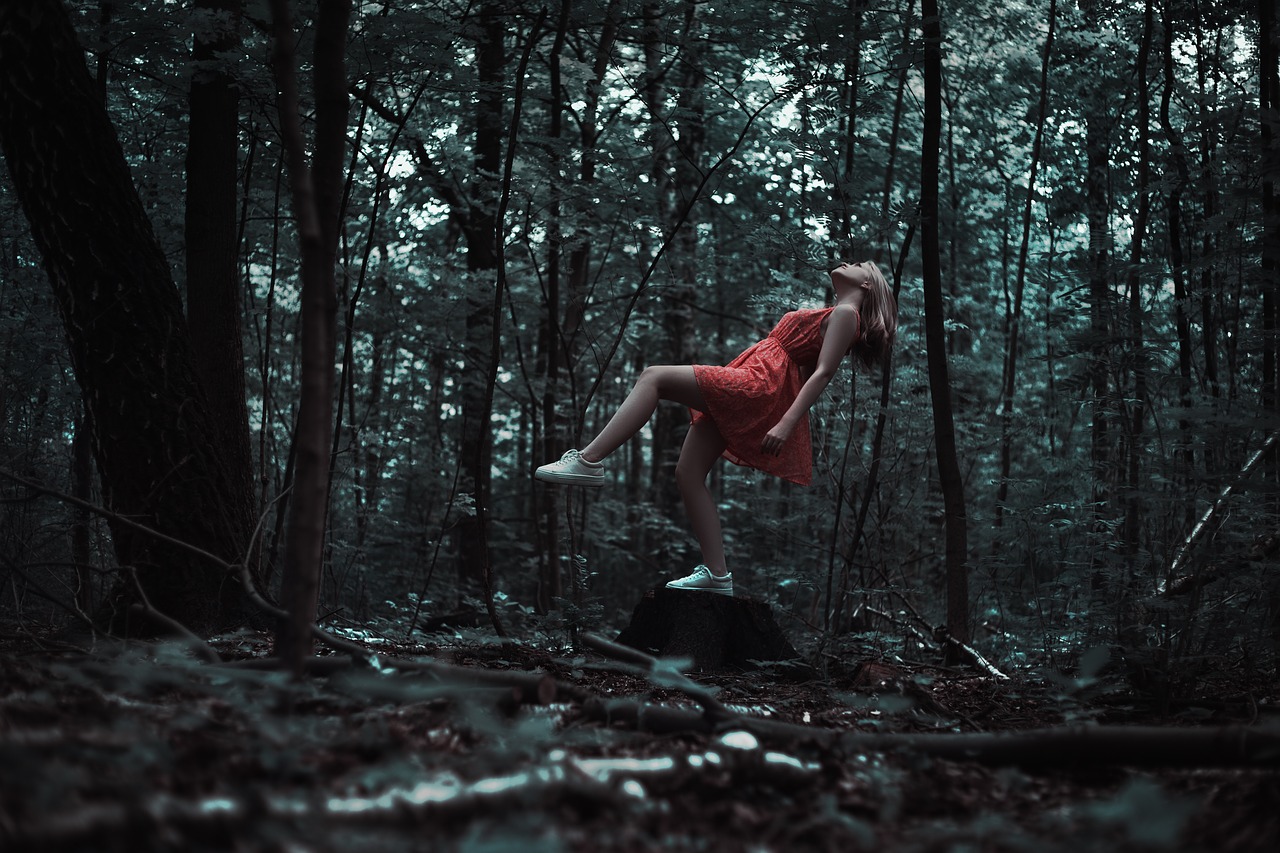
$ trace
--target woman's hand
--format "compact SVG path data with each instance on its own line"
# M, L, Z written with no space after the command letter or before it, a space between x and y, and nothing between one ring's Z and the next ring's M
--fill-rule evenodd
M778 455L796 426L785 418L768 431L763 440L761 447L763 452L770 455Z

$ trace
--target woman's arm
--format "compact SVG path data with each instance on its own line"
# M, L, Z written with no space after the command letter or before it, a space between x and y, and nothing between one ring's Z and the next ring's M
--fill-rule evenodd
M839 305L834 308L829 316L827 328L814 372L804 383L791 406L775 426L769 430L762 442L762 451L772 454L778 454L793 430L825 389L855 339L857 318L855 309L849 305Z

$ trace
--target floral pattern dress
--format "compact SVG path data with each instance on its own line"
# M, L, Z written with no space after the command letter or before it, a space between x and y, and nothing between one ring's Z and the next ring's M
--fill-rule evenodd
M709 411L691 413L694 424L707 417L712 420L726 442L725 458L738 465L748 466L801 485L810 485L812 478L812 454L808 413L803 416L778 455L763 453L761 444L766 434L784 415L796 398L805 381L816 367L823 340L822 325L833 308L795 310L785 314L765 339L753 345L724 366L694 365L695 378Z

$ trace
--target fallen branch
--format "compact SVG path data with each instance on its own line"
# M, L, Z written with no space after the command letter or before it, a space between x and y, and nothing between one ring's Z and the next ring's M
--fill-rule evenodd
M608 726L620 725L651 733L713 735L734 731L747 731L769 745L794 749L808 747L847 755L903 751L952 760L1034 768L1128 766L1157 767L1237 767L1280 768L1280 729L1252 726L1196 727L1148 727L1077 725L1004 733L878 733L807 725L729 712L719 719L703 710L654 704L635 699L610 699L575 685L563 683L545 673L457 666L436 661L389 660L379 669L360 670L356 661L343 658L308 658L308 672L326 675L348 672L369 677L346 682L348 690L358 692L362 687L386 701L424 695L411 689L413 675L426 676L440 683L439 697L464 699L478 695L501 702L506 695L520 704L578 703L582 718ZM222 668L278 669L276 661L256 660L213 665ZM478 688L480 692L450 694L448 688ZM387 679L384 690L372 679ZM398 686L396 677L407 679Z
M1280 439L1280 430L1275 430L1249 458L1234 480L1223 488L1214 504L1201 516L1177 552L1165 575L1167 577L1174 577L1189 557L1190 553L1203 537L1209 525L1222 509L1235 490L1252 472L1267 453Z
M221 661L220 655L206 641L180 622L155 608L151 603L137 576L136 570L130 565L121 569L130 580L139 599L132 607L137 609L148 618L178 636L188 641L190 650L202 660L209 663L217 663Z
M648 732L664 734L688 733L711 734L739 729L767 739L855 753L904 751L957 761L972 761L985 764L1042 768L1124 766L1161 767L1280 767L1280 730L1244 726L1185 728L1078 725L1004 733L865 733L820 728L752 717L740 717L714 725L691 710L649 705L631 700L599 700L583 705L587 718L610 724L624 723Z
M906 632L926 646L938 645L958 656L976 668L981 670L991 677L1006 681L1009 677L988 661L973 647L955 638L943 626L933 627L933 637L929 636L914 626L896 618L893 614L867 606L864 611L887 621L896 627Z
M985 659L983 655L970 645L952 636L944 626L939 626L934 629L935 640L967 662L994 678L1006 681L1009 677Z
M1169 582L1160 595L1165 598L1172 598L1190 595L1227 575L1229 566L1222 563L1215 563L1205 567L1199 567L1191 574L1175 578ZM1274 555L1280 548L1280 532L1258 536L1241 558L1232 559L1230 568L1234 569L1246 561L1265 561Z
M640 670L639 674L650 678L659 673L665 684L686 694L702 707L705 715L714 722L735 717L715 696L711 689L694 681L678 671L662 668L661 660L636 649L611 641L597 634L584 632L579 634L579 640L588 647L612 659L630 664Z
M465 687L497 687L512 691L522 704L548 705L556 702L587 701L595 695L582 688L556 680L546 673L517 670L496 670L461 666L434 661L391 659L354 660L350 658L324 657L311 657L306 660L304 670L308 675L329 676L352 671L359 665L377 663L368 670L390 676L406 673L417 673L431 676L436 680ZM236 669L276 671L282 668L282 663L275 657L228 662L222 665Z
M535 774L521 773L485 780L485 785L465 785L449 774L408 787L398 787L377 796L336 797L325 793L268 797L221 794L197 800L163 794L152 795L137 803L86 803L51 814L40 814L37 822L0 819L0 844L6 849L30 850L95 844L108 837L120 842L133 838L141 849L159 828L166 828L166 839L175 829L200 836L205 842L210 831L259 827L264 820L281 821L292 827L302 819L309 823L321 820L352 824L403 824L421 826L424 817L474 816L535 803L584 802L594 809L617 810L627 799L612 786L566 767L550 767Z

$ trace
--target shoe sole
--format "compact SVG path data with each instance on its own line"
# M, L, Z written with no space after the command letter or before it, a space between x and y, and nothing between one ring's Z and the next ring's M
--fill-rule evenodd
M707 592L727 596L733 596L733 591L732 587L723 589L699 587L691 587L677 586L669 583L664 586L670 589L682 591Z
M540 471L535 471L535 479L545 482L556 484L599 487L604 485L604 476L599 476L568 474L559 474Z

